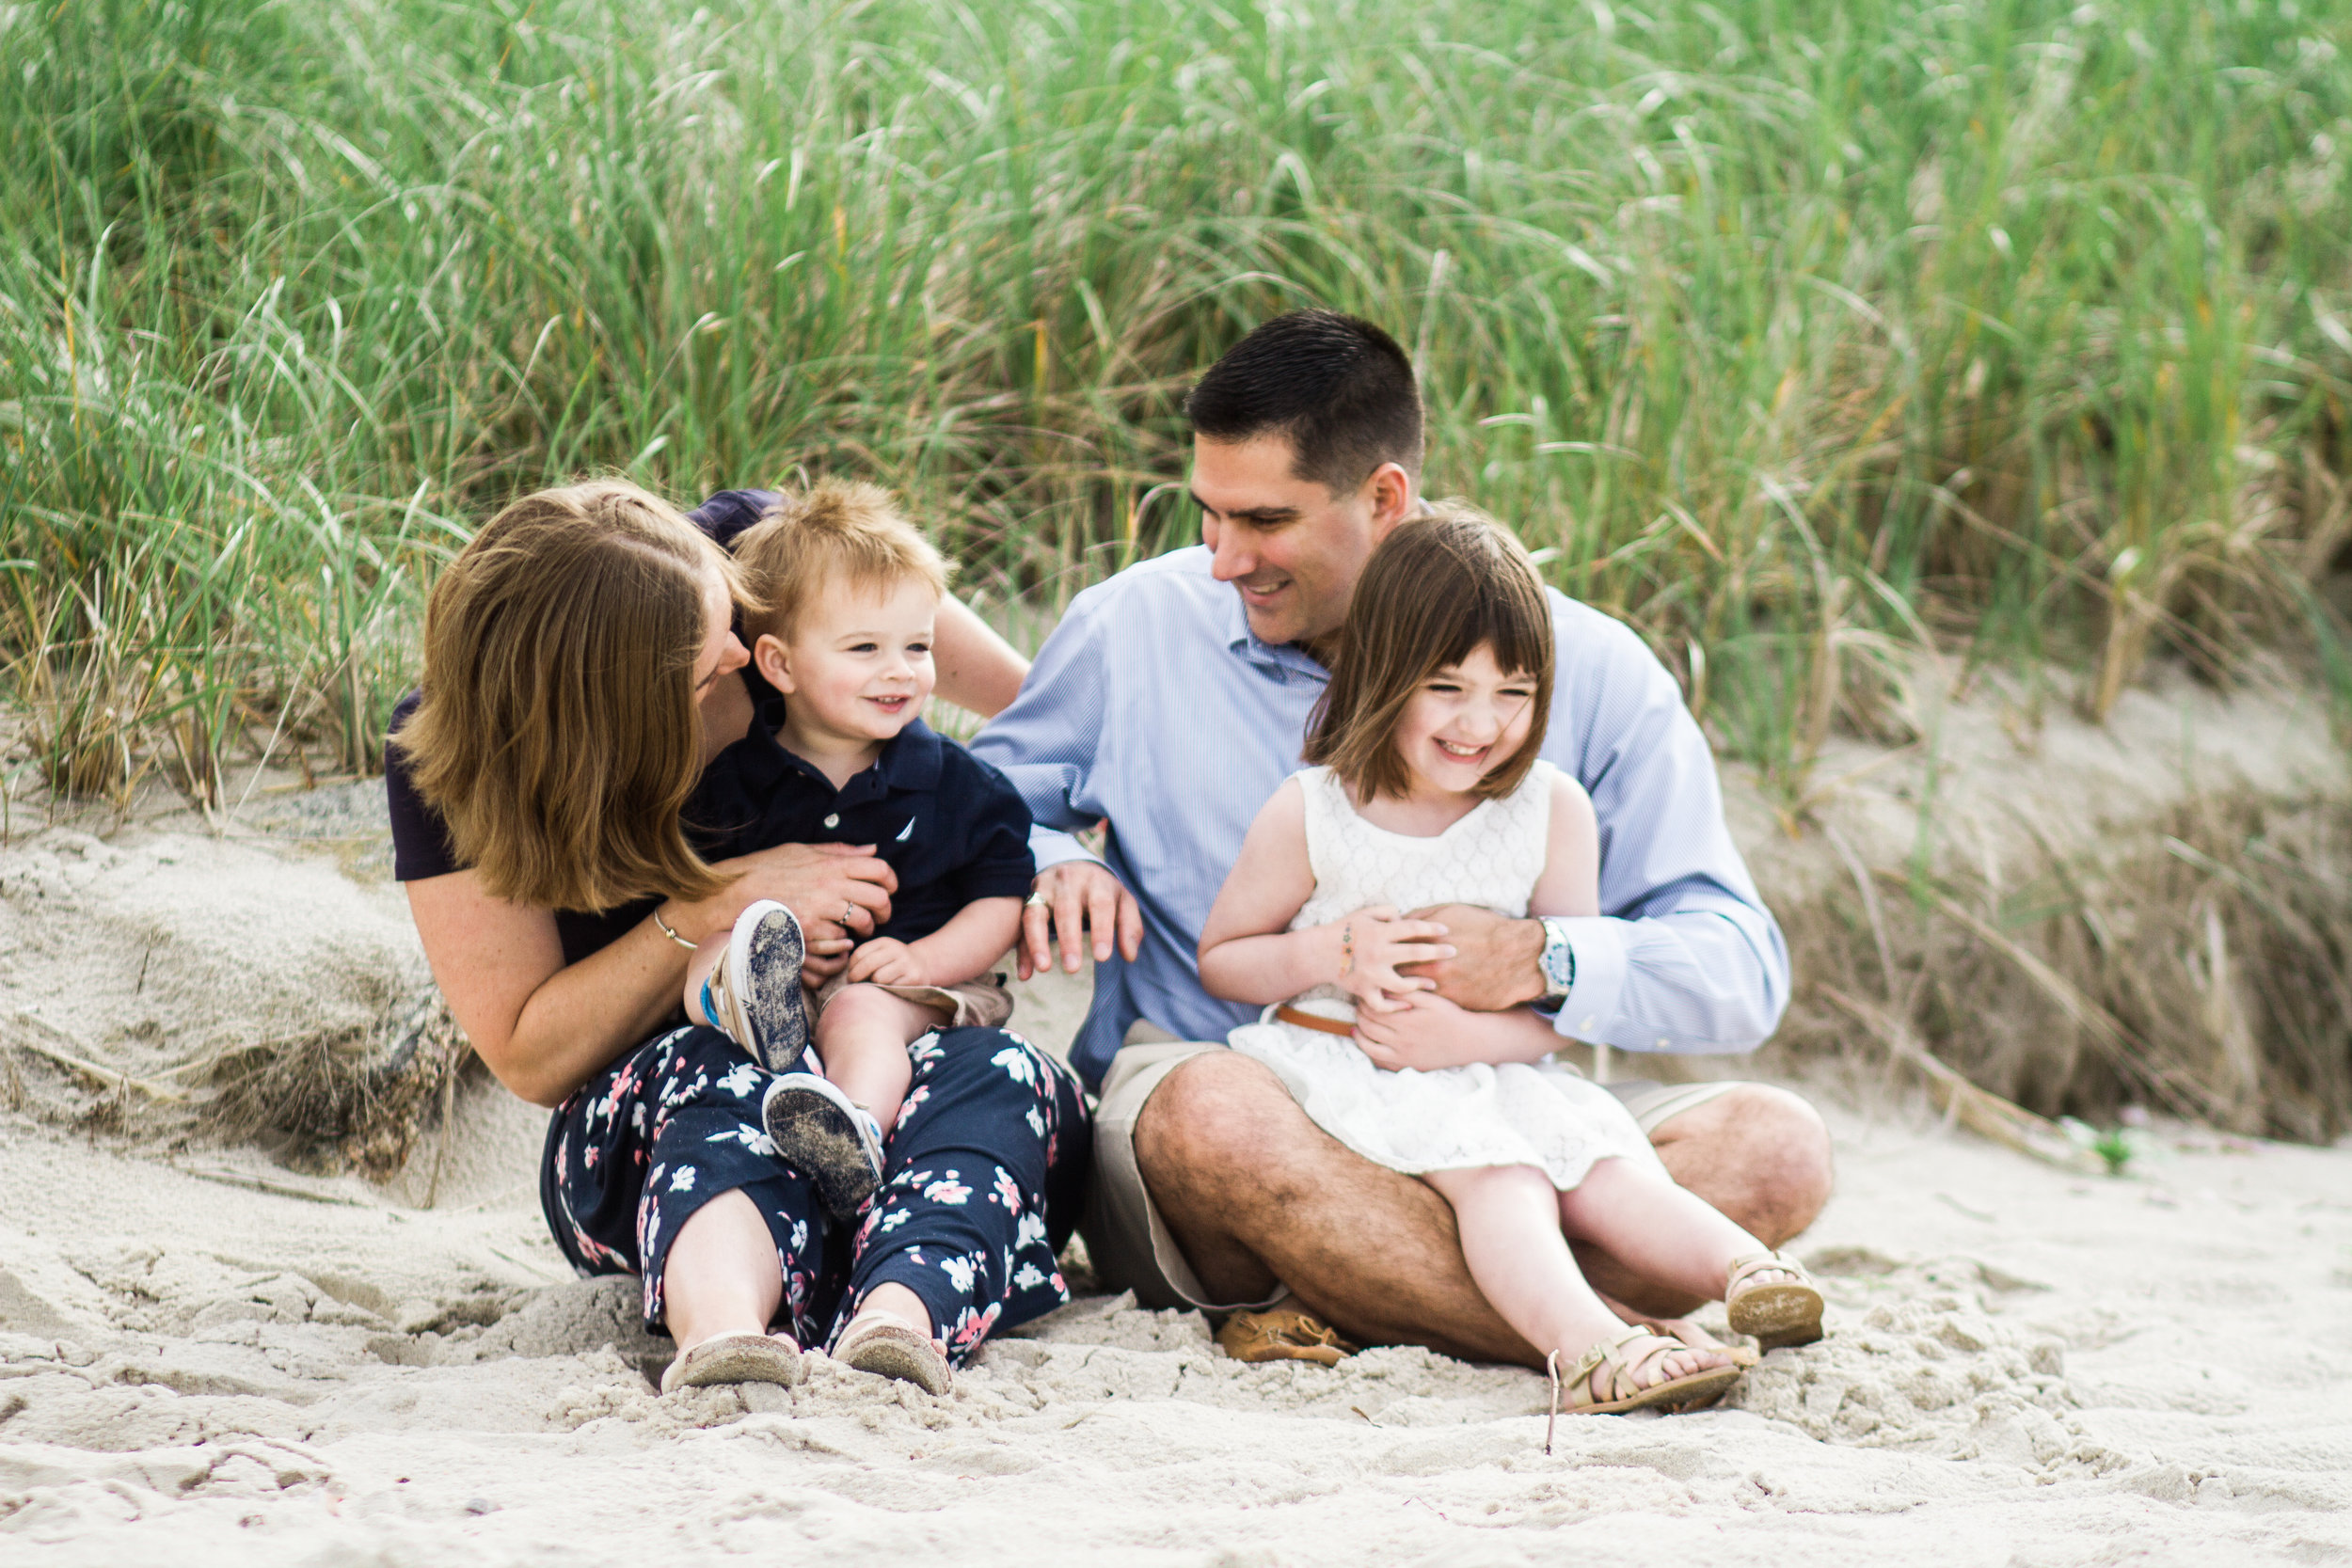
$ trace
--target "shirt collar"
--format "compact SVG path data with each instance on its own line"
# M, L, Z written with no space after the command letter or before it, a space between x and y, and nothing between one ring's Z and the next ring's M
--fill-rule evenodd
M1287 682L1295 677L1319 684L1328 683L1328 671L1294 643L1268 643L1258 638L1248 626L1247 611L1238 588L1229 586L1226 626L1228 650Z
M942 769L942 738L918 718L882 746L875 761L837 792L844 800L879 798L893 792L928 790L936 787ZM787 774L797 772L832 792L832 784L818 768L785 748L775 736L783 725L785 699L777 696L759 705L750 733L735 745L743 748L741 771L746 784L770 787Z

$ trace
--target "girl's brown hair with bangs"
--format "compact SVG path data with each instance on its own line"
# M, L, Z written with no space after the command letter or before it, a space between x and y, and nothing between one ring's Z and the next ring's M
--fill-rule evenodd
M392 740L407 757L419 795L445 819L457 862L477 870L493 897L548 909L602 911L648 895L701 899L726 883L686 842L679 816L702 771L702 725L692 669L707 635L705 588L715 576L742 603L742 584L732 560L675 508L626 481L603 480L533 493L501 509L442 573L427 600L421 703Z
M1375 549L1354 591L1327 688L1311 722L1305 761L1328 766L1362 798L1406 795L1410 776L1393 737L1405 709L1421 684L1485 645L1504 672L1534 676L1536 686L1529 732L1518 752L1481 778L1473 792L1486 799L1508 795L1525 780L1543 744L1554 684L1554 639L1551 609L1534 562L1517 538L1493 519L1459 502L1446 502L1398 525Z

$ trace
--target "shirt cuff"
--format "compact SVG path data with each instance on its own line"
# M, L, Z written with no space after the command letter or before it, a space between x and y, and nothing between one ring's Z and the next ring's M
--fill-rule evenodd
M1041 874L1055 865L1079 860L1099 861L1073 835L1040 825L1032 825L1029 843L1037 872Z
M1560 919L1566 929L1575 962L1575 980L1554 1021L1554 1028L1562 1036L1592 1043L1605 1043L1608 1027L1619 1015L1629 966L1624 920L1597 916Z

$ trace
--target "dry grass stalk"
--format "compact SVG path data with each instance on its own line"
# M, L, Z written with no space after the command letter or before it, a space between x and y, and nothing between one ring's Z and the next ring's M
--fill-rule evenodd
M2352 1126L2352 803L2200 796L2158 821L2071 857L2043 847L2041 863L1995 888L1982 872L1948 872L1926 886L1883 871L1855 882L1870 895L1834 893L1781 911L1804 985L1776 1049L1879 1057L1897 1031L1973 1085L2038 1114L2111 1124L2125 1104L2150 1104L2235 1131L2327 1143Z
M291 1164L322 1168L345 1161L377 1181L389 1180L405 1166L421 1131L452 1102L448 1093L472 1053L437 990L428 987L381 1030L252 1042L220 1049L199 1064L202 1075L215 1092L200 1114L202 1131L226 1140L263 1142Z

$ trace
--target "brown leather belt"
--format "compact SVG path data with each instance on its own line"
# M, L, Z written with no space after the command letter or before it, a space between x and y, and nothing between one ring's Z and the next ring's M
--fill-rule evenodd
M1279 1022L1343 1037L1352 1037L1355 1031L1354 1023L1322 1016L1285 1005L1277 1006L1275 1017Z

